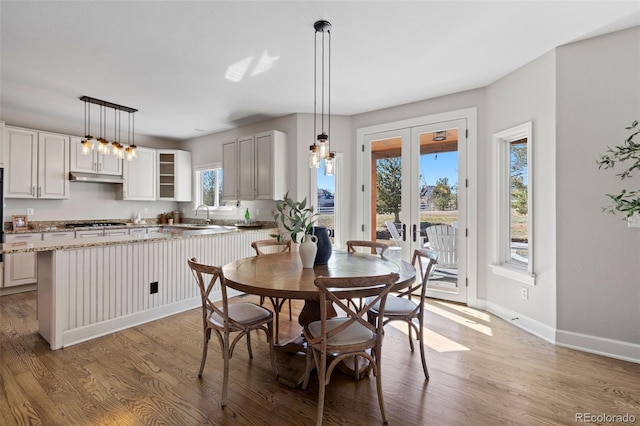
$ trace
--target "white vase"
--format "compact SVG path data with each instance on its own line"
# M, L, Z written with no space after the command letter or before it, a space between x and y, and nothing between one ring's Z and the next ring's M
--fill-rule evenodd
M317 237L313 235L305 235L303 240L299 247L299 251L302 263L304 268L313 268L315 260L317 249Z

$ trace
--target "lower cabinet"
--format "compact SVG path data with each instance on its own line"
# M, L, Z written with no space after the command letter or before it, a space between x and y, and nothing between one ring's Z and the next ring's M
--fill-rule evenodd
M29 253L20 253L4 255L4 287L10 287L28 284L33 284L37 282L37 253L31 252ZM42 241L42 233L34 233L32 234L19 234L5 235L5 242L17 243L22 242L26 243Z

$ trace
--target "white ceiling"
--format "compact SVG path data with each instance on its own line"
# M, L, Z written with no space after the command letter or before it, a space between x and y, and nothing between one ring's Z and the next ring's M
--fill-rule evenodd
M85 95L140 109L136 116L136 134L185 139L296 112L313 113L313 23L320 18L332 22L332 114L351 115L453 93L487 85L558 46L578 40L640 24L640 1L567 1L563 2L489 1L181 1L166 2L144 1L115 2L97 1L2 1L0 5L1 118L9 124L39 123L48 130L74 127L76 135L83 133L83 105L77 98ZM244 64L246 74L237 74L235 82L225 78L230 66ZM271 64L270 68L256 73L258 63Z

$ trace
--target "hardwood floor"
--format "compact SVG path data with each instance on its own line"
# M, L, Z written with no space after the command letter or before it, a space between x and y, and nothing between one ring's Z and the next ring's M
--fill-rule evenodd
M204 424L227 425L307 425L315 422L318 383L314 376L306 391L277 384L270 368L264 335L253 335L254 359L248 360L246 345L239 344L231 364L228 407L221 409L219 404L222 374L220 352L215 339L210 342L209 354L202 380L197 379L201 353L201 327L199 310L193 310L53 352L36 331L34 292L0 297L0 425L187 425ZM576 423L576 413L619 415L630 414L640 425L640 365L553 346L492 315L459 305L429 300L427 319L427 358L431 379L425 382L418 352L410 353L404 324L387 328L383 349L382 378L387 413L390 425L559 425ZM381 425L373 377L356 382L342 373L334 373L327 389L324 425ZM281 317L281 335L294 336L300 332L297 323L288 321L286 308ZM294 314L302 305L294 300ZM257 297L245 296L243 300L257 301Z

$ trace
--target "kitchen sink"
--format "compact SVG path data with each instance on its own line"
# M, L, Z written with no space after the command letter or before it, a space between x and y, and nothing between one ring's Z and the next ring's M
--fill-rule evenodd
M214 225L210 224L177 224L165 225L161 225L163 230L175 231L179 231L183 235L193 235L208 234L221 233L234 232L237 228L234 226Z

